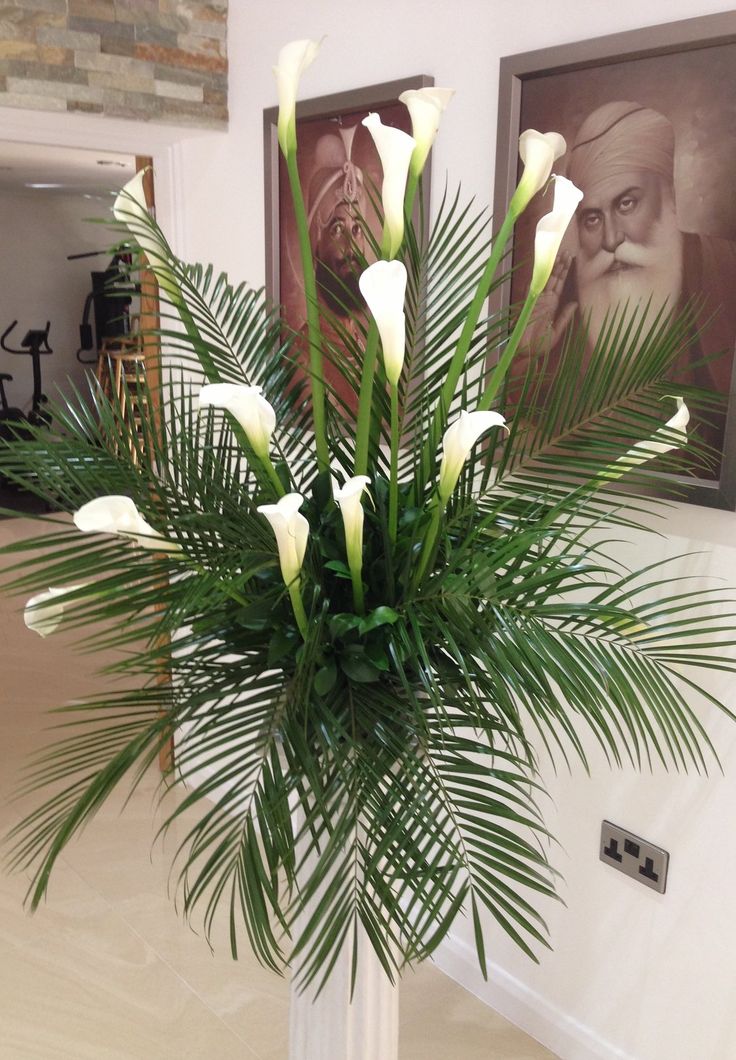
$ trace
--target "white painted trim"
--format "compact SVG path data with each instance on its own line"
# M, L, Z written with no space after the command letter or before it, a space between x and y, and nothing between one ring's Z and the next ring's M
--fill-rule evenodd
M152 156L156 185L157 217L162 228L166 232L177 255L185 257L186 235L183 187L185 168L184 143L195 139L217 141L226 135L225 131L201 130L194 128L132 121L95 115L61 113L0 107L0 140L38 145L112 151L124 154Z
M496 963L488 963L488 981L484 982L481 977L475 952L469 945L450 934L442 944L433 959L436 966L461 986L547 1048L563 1060L638 1060L599 1035L593 1029L551 1003Z

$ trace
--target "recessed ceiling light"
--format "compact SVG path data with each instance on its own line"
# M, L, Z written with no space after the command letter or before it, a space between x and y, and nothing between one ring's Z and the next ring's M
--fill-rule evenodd
M64 185L60 183L26 183L25 186L29 188L40 189L55 189L64 187Z

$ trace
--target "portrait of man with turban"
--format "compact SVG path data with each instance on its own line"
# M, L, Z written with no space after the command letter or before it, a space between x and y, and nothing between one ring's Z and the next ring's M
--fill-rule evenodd
M616 307L648 307L649 321L666 305L675 313L690 302L699 305L699 319L708 323L694 339L685 358L675 366L677 379L727 395L730 391L736 328L736 242L713 235L682 230L678 222L675 181L675 132L666 115L632 100L616 100L596 107L579 126L563 161L566 175L585 193L525 339L527 354L557 348L568 326L587 322L589 346L596 342L607 315ZM723 440L723 417L715 416L711 424L702 426L701 437L720 450Z
M297 117L297 159L315 271L321 331L325 349L324 369L328 402L340 402L357 412L355 393L340 370L347 365L359 370L359 356L364 346L367 311L357 282L363 269L375 260L371 242L381 240L382 223L374 204L379 203L382 174L381 162L369 131L361 123L371 109L380 114L383 123L411 132L411 121L408 109L391 94L390 102L359 106L318 117ZM287 337L297 335L292 351L301 366L300 377L305 382L309 364L305 297L297 232L285 164L279 155L277 251L278 272L272 297L280 303Z

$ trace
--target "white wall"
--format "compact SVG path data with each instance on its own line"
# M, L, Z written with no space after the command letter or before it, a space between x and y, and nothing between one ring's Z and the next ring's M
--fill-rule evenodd
M47 320L52 322L48 341L55 353L41 358L43 390L52 401L68 388L70 379L78 387L83 387L85 368L77 360L75 354L79 344L79 328L86 296L91 287L90 271L105 268L108 258L90 258L69 262L66 255L105 248L112 241L109 233L86 219L103 216L110 209L106 202L77 195L39 190L22 192L0 191L0 231L2 235L2 257L0 261L0 330L4 331L15 318L19 323L6 341L17 349L27 330L44 328ZM9 404L27 411L33 393L31 357L15 356L0 350L0 370L13 374L13 382L5 384Z
M562 845L553 858L566 877L561 893L568 907L552 905L547 911L553 948L536 968L495 930L489 950L496 967L487 986L475 968L470 927L461 924L440 957L440 964L476 993L503 1010L565 1059L614 1056L651 1060L723 1060L736 1055L736 1014L730 994L736 978L736 925L731 882L736 876L736 851L730 837L736 802L736 727L709 712L708 726L724 762L725 777L714 771L710 778L636 774L632 769L610 770L594 752L591 778L576 767L572 775L545 773L551 796L547 823ZM656 23L730 9L731 4L690 0L619 0L616 4L573 0L557 6L546 0L374 0L369 5L348 0L321 0L307 5L298 0L231 2L229 41L231 64L231 129L220 140L184 144L182 154L188 198L181 248L190 256L211 259L258 286L264 279L262 109L276 102L270 69L280 45L293 38L327 36L318 60L303 78L304 97L422 73L458 90L435 148L433 176L436 194L447 170L482 201L491 201L500 56ZM705 549L706 554L680 563L680 571L736 582L736 515L691 507L675 508L662 526L665 536L628 546L637 561ZM672 855L667 895L660 896L599 863L597 854L600 823L605 816L667 848ZM715 676L710 685L736 707L736 697L729 681Z

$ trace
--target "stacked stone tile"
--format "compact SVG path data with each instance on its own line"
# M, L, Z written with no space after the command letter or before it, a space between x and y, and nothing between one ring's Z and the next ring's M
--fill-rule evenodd
M0 106L55 111L76 111L121 118L221 128L227 123L227 0L0 0Z

